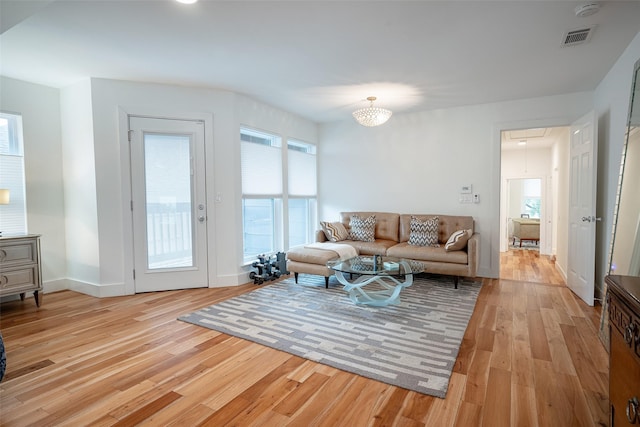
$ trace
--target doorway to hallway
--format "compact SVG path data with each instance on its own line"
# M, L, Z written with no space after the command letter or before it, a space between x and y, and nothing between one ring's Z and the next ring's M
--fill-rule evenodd
M566 216L565 200L568 192L569 127L536 128L503 131L501 139L500 242L500 279L556 284L565 284L565 273L562 266L566 264L566 255L560 260L564 263L557 264L557 252L567 253L566 225L560 224Z

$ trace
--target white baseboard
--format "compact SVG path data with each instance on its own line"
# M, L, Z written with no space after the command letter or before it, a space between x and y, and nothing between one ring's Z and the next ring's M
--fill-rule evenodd
M47 281L43 283L43 293L51 293L66 290L70 290L99 298L119 296L127 295L125 283L117 284L113 284L101 285L69 279L56 279ZM238 274L219 276L215 277L209 286L210 288L234 286L238 286L250 282L249 275L249 271Z
M565 282L566 284L567 280L567 275L566 273L558 263L556 261L555 265L556 269L560 274Z
M493 272L492 269L484 267L479 267L477 272L477 276L479 277L497 279L499 278L499 272L497 273Z
M210 283L209 287L212 288L234 286L238 286L246 283L250 281L249 276L249 272L242 272L244 273L228 275L220 276L215 277Z
M68 284L68 279L54 279L56 280L51 280L43 282L43 293L50 293L57 292L69 289Z
M99 285L67 279L68 285L68 289L88 295L100 298L126 295L125 287L124 283L118 284Z

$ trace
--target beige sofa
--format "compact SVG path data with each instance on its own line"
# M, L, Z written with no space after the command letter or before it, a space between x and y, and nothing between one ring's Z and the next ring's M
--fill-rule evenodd
M376 254L416 260L424 263L426 272L454 276L456 289L459 277L476 277L479 255L479 236L474 231L474 217L466 216L432 215L418 215L377 212L342 212L339 219L349 231L350 220L352 215L357 215L361 218L366 218L372 215L376 217L375 234L375 241L371 242L348 240L343 240L337 243L352 245L360 255L372 255ZM302 248L288 253L289 262L287 270L297 273L321 274L327 278L334 272L326 267L326 258L330 256L326 253L331 251L312 250L308 248ZM413 215L422 220L438 216L439 220L439 247L415 246L408 244L410 232L410 222ZM466 246L463 250L446 252L444 245L452 234L458 230L471 229L473 233ZM317 230L316 235L316 241L321 242L328 241L322 230Z
M515 245L516 237L519 241L520 247L522 247L522 241L527 240L533 241L537 244L540 239L540 219L516 218L512 218L513 228L513 245Z

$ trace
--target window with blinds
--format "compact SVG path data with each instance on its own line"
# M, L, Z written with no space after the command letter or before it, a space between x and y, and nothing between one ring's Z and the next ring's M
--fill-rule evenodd
M280 136L242 127L240 133L241 155L243 233L243 253L245 262L255 259L257 255L270 254L312 241L316 214L316 158L314 145L294 140L288 140L285 151Z
M302 245L313 241L316 221L317 172L316 167L316 149L315 145L289 139L287 144L288 186L288 244L289 248Z
M18 114L0 112L0 189L8 190L9 194L8 204L0 204L0 231L3 235L22 234L27 233L25 184L23 138L22 117Z

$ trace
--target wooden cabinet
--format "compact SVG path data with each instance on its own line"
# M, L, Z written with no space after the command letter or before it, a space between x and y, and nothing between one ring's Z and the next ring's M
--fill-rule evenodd
M42 291L42 279L40 259L40 235L24 235L20 236L12 236L0 237L0 297L19 294L23 300L26 292L33 292L36 305L40 307L40 297L39 293Z
M605 280L608 286L610 347L610 370L609 387L610 413L610 426L617 426L640 425L640 278L627 276L607 276Z

